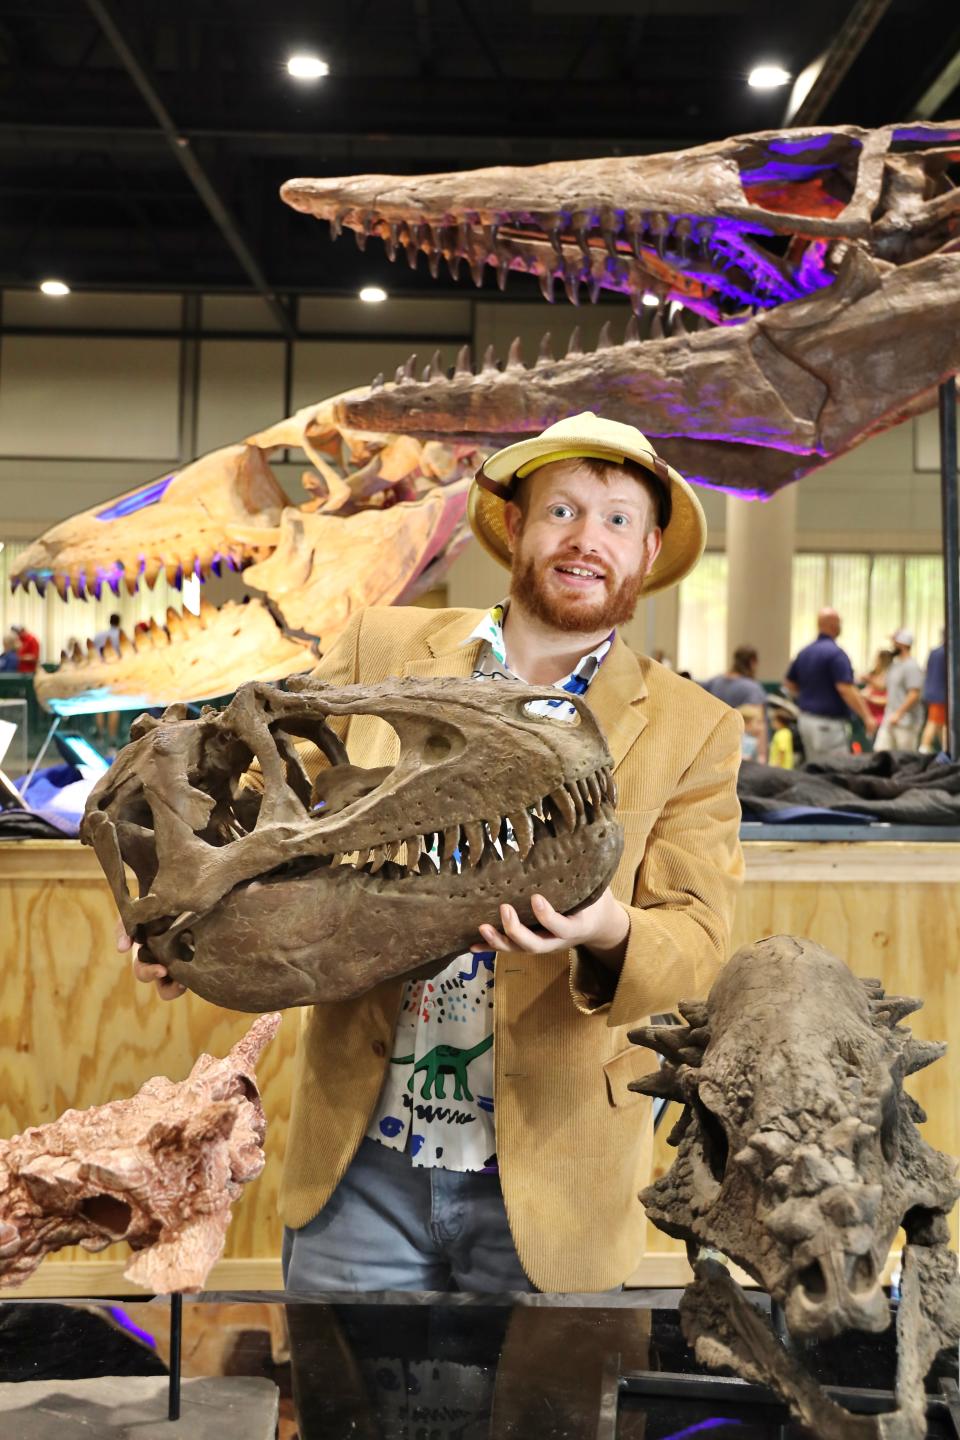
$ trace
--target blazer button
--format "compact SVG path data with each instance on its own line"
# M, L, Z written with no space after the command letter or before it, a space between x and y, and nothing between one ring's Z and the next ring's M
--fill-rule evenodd
M373 1052L377 1057L382 1058L386 1055L386 1045L380 1040L376 1040L372 1042L371 1048Z

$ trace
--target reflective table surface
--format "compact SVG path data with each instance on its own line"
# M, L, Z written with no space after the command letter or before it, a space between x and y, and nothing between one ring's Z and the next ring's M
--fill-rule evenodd
M680 1333L676 1310L665 1305L674 1295L644 1294L576 1303L573 1297L380 1296L292 1302L281 1297L219 1296L184 1302L183 1375L252 1374L273 1378L281 1393L280 1440L580 1440L681 1440L702 1435L752 1440L804 1436L780 1407L699 1397L671 1379L665 1395L637 1395L617 1383L629 1371L678 1376L701 1374ZM168 1361L168 1304L157 1302L18 1302L11 1297L0 1305L0 1381L164 1372ZM802 1348L804 1362L822 1384L890 1390L896 1363L893 1327L880 1336L852 1335ZM944 1353L931 1373L927 1391L937 1393L940 1377L957 1378L956 1356ZM946 1412L931 1417L929 1436L957 1436Z

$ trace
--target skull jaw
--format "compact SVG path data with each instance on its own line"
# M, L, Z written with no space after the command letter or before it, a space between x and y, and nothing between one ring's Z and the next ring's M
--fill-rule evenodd
M172 977L209 1002L237 1010L255 1012L355 998L385 980L438 969L443 957L456 956L480 940L479 924L499 924L499 904L513 904L524 924L536 924L529 899L540 892L562 913L572 913L598 897L610 882L622 853L622 829L605 815L575 833L540 838L524 863L516 852L460 873L408 874L396 879L354 870L350 865L324 866L302 876L268 881L260 887L236 889L191 927L192 960L183 958L183 936L169 932L149 938L150 958L165 965ZM360 960L344 961L348 953L362 955Z

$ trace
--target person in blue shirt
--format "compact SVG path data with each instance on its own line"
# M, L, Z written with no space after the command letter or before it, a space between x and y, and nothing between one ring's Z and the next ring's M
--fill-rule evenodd
M786 689L795 699L799 708L798 726L806 760L812 761L849 748L851 711L860 717L870 739L876 732L877 726L861 693L855 684L850 658L836 642L843 626L838 611L828 607L818 612L818 638L799 651L788 669L784 684Z
M947 691L946 648L943 642L932 649L928 658L922 699L928 708L920 744L920 753L934 753L947 749L948 742L946 731L947 712L946 707Z
M14 673L18 671L19 661L19 638L11 629L3 637L3 648L0 654L0 673Z

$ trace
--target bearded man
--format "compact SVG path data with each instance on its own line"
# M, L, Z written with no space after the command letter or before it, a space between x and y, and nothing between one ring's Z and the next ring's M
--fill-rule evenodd
M657 1063L649 1051L629 1044L627 1032L650 1015L705 994L727 954L734 898L742 874L736 782L742 723L738 714L697 686L629 650L615 628L630 619L639 598L675 584L696 565L705 545L705 516L692 490L635 428L587 413L569 418L490 457L477 474L467 509L477 539L512 572L509 597L488 611L375 608L360 612L317 671L333 686L403 676L511 677L558 690L558 698L537 702L561 717L572 709L562 692L584 694L604 730L614 761L625 852L612 884L596 902L566 917L535 896L536 929L525 927L509 905L501 905L499 927L483 925L477 945L426 981L389 980L361 997L304 1011L280 1206L285 1225L284 1272L288 1291L444 1290L585 1292L620 1287L642 1259L646 1224L637 1194L651 1176L651 1102L629 1087ZM342 731L352 763L380 767L397 760L397 737L377 718L358 717ZM134 962L135 972L169 999L181 991L160 967Z

